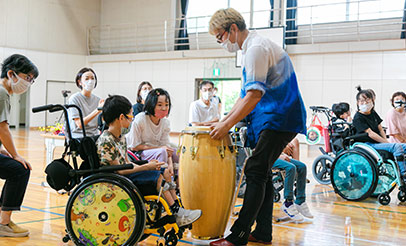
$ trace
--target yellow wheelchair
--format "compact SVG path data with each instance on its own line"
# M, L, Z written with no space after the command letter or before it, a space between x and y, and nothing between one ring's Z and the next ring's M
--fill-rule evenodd
M143 197L135 185L125 177L114 173L115 171L133 168L132 164L112 166L100 166L94 137L87 137L83 129L83 139L73 139L68 122L66 128L67 137L65 143L65 150L62 158L53 161L46 167L47 181L52 188L56 190L64 189L68 191L73 190L68 200L65 212L66 235L63 239L63 243L71 240L77 245L95 246L100 245L134 245L153 234L158 234L157 246L177 246L178 240L182 238L184 230L191 227L178 227L175 216L171 212L167 203L161 196L163 190L164 180L158 195L149 195ZM81 109L75 105L57 105L40 106L32 109L33 113L44 111L54 112L63 110L66 120L68 120L68 108L75 107L79 112L81 122L84 126ZM73 167L67 162L64 158L72 158ZM79 167L77 159L79 155L83 161Z

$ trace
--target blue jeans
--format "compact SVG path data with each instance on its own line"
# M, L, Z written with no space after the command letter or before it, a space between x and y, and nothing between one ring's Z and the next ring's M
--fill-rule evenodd
M404 175L406 174L406 170L405 161L403 160L403 156L405 153L406 148L406 144L400 143L365 143L367 144L374 148L374 149L387 151L393 154L394 158L402 156L401 160L403 161L397 161L400 171L401 174Z
M295 178L297 179L296 186L297 192L295 203L299 205L305 202L306 197L305 194L306 178L307 172L306 165L298 160L292 159L291 158L290 162L283 160L279 159L274 163L273 168L283 169L286 173L284 183L284 196L285 200L294 200L293 198L294 194L293 190ZM297 174L297 178L296 177Z

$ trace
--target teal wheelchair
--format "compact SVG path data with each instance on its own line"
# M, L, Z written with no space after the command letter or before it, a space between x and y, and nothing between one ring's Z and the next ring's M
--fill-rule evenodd
M381 205L388 205L391 200L390 194L397 185L399 189L398 198L401 202L406 201L406 192L405 183L401 176L399 169L398 162L404 159L404 155L395 157L389 151L377 150L367 144L356 142L356 138L367 133L348 137L344 140L351 143L342 151L338 153L332 164L330 173L331 183L336 193L346 200L355 201L360 201L370 197L376 197Z

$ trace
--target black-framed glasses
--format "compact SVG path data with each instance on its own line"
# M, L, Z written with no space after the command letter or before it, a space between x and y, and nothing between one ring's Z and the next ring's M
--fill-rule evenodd
M19 73L23 76L20 76L16 73L13 74L17 75L15 76L22 79L30 83L31 84L33 84L35 82L35 78L23 73Z
M216 35L218 36L216 36L217 42L218 44L219 42L219 44L223 42L222 40L225 33L229 31L224 31L221 35L221 36Z

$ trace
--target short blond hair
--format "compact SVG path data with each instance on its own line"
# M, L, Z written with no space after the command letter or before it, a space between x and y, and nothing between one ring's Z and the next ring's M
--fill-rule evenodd
M228 30L232 24L236 24L239 30L242 31L246 29L246 26L245 21L241 14L239 12L232 8L228 8L226 9L221 9L217 10L211 18L209 24L209 33L212 35L216 34L213 32L223 29L227 31L229 31Z

